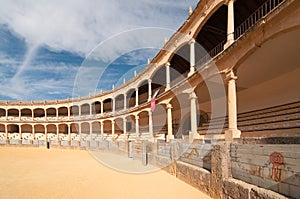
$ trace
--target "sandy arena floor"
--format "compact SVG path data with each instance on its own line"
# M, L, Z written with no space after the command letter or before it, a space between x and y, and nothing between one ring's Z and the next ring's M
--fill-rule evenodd
M97 198L108 198L127 199L140 198L145 199L149 198L153 199L160 198L198 198L204 199L209 197L192 187L163 171L152 172L145 174L130 174L114 170L102 165L86 151L50 149L50 150L38 148L20 148L0 147L0 198Z

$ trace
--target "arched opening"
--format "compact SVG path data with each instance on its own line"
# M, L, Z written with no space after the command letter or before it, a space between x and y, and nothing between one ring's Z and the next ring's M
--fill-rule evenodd
M48 140L54 141L52 140L57 140L57 129L56 125L52 124L48 124L46 127L47 131L47 134Z
M98 101L94 102L92 104L92 114L100 114L101 112L101 103Z
M19 117L19 110L17 109L8 109L8 116L15 117Z
M86 103L84 104L82 104L81 107L81 115L90 115L90 105Z
M148 84L148 80L145 80L139 85L138 90L138 103L139 105L147 102L148 100L148 90L149 86Z
M187 129L183 127L183 116L188 115L190 115L190 101L189 96L187 93L183 93L173 97L170 103L172 106L172 131L175 138L181 138L183 134L184 135L188 134L188 132L190 129L191 128Z
M0 133L5 133L5 125L4 124L0 124Z
M108 113L108 112L112 112L112 107L113 103L112 105L113 102L111 98L109 98L103 101L103 112Z
M126 94L126 102L127 108L131 108L135 106L136 102L136 93L135 89L130 89Z
M188 76L188 72L190 71L190 46L187 44L183 46L176 52L175 52L170 62L170 83L171 87L175 85L182 80Z
M149 116L148 111L143 111L138 114L139 118L139 133L149 133Z
M6 115L6 110L1 108L0 109L0 117L5 117Z
M38 109L34 109L34 115L35 119L37 117L45 117L45 110L40 108L36 108Z
M166 85L166 68L165 66L161 66L154 74L151 80L152 80L151 87L153 95L157 90L159 90L158 95L159 95L165 91Z
M45 131L45 129L43 125L41 125L37 124L39 125L34 125L35 138L38 140L46 140Z
M63 141L68 141L68 125L66 124L59 124L58 127L59 139Z
M101 127L100 122L96 121L95 121L93 122L92 123L92 134L95 134L100 135L101 129Z
M112 124L110 120L105 120L103 123L103 130L105 134L111 134L112 132Z
M70 107L70 115L73 116L79 116L79 106L78 105L74 105Z
M13 140L19 140L20 138L19 129L20 131L19 127L20 129L19 125L13 124L9 124L8 126L7 124L8 138L8 139Z
M123 134L123 119L122 118L119 118L115 119L115 134L119 134L117 135Z
M81 124L81 134L84 134L89 135L90 133L90 124L86 122L85 122Z
M205 57L207 53L212 57L213 57L223 50L223 46L227 40L227 17L228 9L227 5L222 5L207 21L200 31L196 37L195 53L196 65L201 66L201 64L206 60L202 60L207 57Z
M156 105L155 109L152 114L153 124L153 132L154 136L159 136L161 134L166 134L167 132L167 121L166 119L167 117L165 105L160 104L156 104Z
M56 117L56 109L54 108L50 108L46 109L46 111L47 117Z
M24 108L26 109L21 109L21 117L32 117L32 110L30 109Z
M28 124L24 124L20 126L21 130L21 135L23 140L28 140L33 139L33 133L32 133L33 131L32 126ZM36 136L35 137L36 139Z
M66 107L59 107L58 110L58 116L61 117L67 117L68 115L68 108Z
M115 105L116 111L119 111L124 109L124 96L125 95L121 94L115 97Z
M131 115L130 115L126 117L126 132L129 134L137 132L135 130L135 116Z

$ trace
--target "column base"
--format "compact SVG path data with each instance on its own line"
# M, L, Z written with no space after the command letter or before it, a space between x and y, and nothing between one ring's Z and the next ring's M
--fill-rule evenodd
M193 69L189 71L188 76L188 77L192 76L195 72L195 71L194 67Z
M224 50L230 46L230 45L234 43L234 40L229 40L224 44L223 48L224 46Z
M241 137L241 131L237 129L229 129L225 131L225 141L233 141L233 140Z
M194 133L190 131L189 132L189 143L194 143L192 142L196 139L200 140L204 140L204 136L199 135L196 131L196 133Z
M174 139L174 135L167 135L166 137L166 141L169 142Z

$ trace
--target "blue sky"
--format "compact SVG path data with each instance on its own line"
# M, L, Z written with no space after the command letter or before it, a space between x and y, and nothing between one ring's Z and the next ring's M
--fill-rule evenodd
M32 0L0 0L0 100L29 100L62 99L91 94L111 89L112 84L121 85L124 77L127 82L133 75L134 70L140 71L146 66L148 57L152 59L163 44L165 37L170 37L173 32L177 30L188 16L188 6L196 7L197 0L89 0L67 0L61 1L55 0L51 1L43 0L38 1Z

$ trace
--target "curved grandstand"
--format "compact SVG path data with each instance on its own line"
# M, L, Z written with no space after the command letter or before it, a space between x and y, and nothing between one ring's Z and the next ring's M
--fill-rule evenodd
M124 151L134 151L134 146L126 143L141 143L145 142L156 143L177 141L204 144L220 141L239 141L247 138L278 137L300 137L300 94L299 90L300 62L300 2L296 0L201 0L183 24L142 72L130 81L111 91L87 97L52 101L0 101L0 144L45 146L48 141L50 146L104 148L113 145ZM158 90L155 110L151 110L151 97ZM293 195L294 193L280 192L286 195Z

